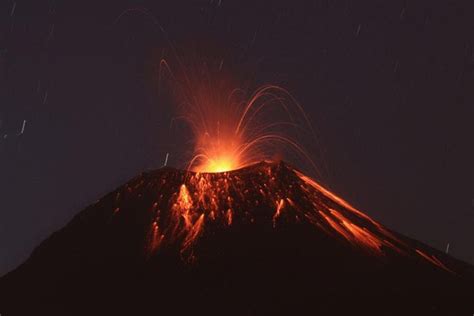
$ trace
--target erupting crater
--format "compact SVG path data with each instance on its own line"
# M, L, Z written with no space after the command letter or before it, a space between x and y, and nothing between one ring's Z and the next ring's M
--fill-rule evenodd
M318 169L308 153L298 141L301 136L315 136L304 111L285 89L272 85L263 86L248 97L242 89L209 89L222 86L222 81L213 85L185 74L184 86L177 80L181 119L189 124L192 142L185 170L166 167L141 174L82 211L65 227L40 244L24 264L0 279L0 312L9 315L157 315L284 315L297 314L346 315L350 314L381 315L390 306L390 315L417 314L444 315L456 306L457 311L472 313L470 292L474 273L472 267L418 242L389 230L299 170L274 157L289 157L307 164L317 174Z
M160 176L156 177L146 174L130 183L126 188L115 193L115 204L112 221L117 220L122 213L137 211L122 205L130 203L130 199L145 199L150 201L147 207L149 220L148 233L144 246L149 257L159 251L161 247L178 246L183 259L194 259L196 254L193 250L194 245L202 235L211 232L249 225L268 227L278 230L280 226L289 224L308 225L353 247L370 255L382 258L395 253L404 256L417 256L429 263L447 271L452 271L434 255L412 247L380 224L296 169L283 162L261 162L241 169L224 172L196 172L167 169L160 171Z
M473 272L472 267L421 243L389 230L304 174L284 162L267 161L226 172L198 172L169 168L143 173L82 211L65 227L43 242L23 265L0 279L0 306L7 314L28 315L35 313L53 315L74 314L153 315L157 313L180 315L198 314L215 315L273 315L304 314L345 315L349 314L380 315L418 314L445 315L453 311L465 313L472 307ZM392 309L385 314L388 305Z

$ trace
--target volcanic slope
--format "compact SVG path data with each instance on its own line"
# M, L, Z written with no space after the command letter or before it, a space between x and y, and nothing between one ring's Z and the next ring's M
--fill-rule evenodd
M474 288L473 267L416 241L389 230L300 172L282 162L263 162L245 168L224 173L195 173L169 168L143 173L79 213L70 223L40 244L24 264L0 279L0 312L4 315L256 315L294 314L349 315L471 315L474 311Z

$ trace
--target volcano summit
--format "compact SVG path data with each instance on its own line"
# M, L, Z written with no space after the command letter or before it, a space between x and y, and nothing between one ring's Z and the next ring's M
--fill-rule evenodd
M43 242L23 265L0 279L0 311L6 315L157 315L259 315L290 314L355 315L471 315L474 311L473 267L423 244L389 230L286 163L263 162L240 169L222 173L198 173L167 168L142 174L79 213L68 225Z

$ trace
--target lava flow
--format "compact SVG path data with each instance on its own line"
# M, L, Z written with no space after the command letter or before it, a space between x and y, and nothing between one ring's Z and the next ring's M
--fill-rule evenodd
M8 311L24 310L23 315L32 315L33 309L49 316L53 305L58 311L53 315L63 315L65 311L81 306L81 315L92 309L94 314L137 315L169 314L174 315L236 315L273 315L304 314L309 311L324 315L380 315L386 306L397 306L397 316L404 310L415 310L414 314L423 315L428 306L431 315L449 315L454 307L463 313L472 307L472 268L434 249L389 230L293 167L283 162L261 162L243 168L226 172L202 173L168 167L141 174L78 214L68 225L41 244L25 264L0 280L0 304Z
M407 314L426 315L469 314L472 310L474 268L445 254L386 228L326 188L297 166L298 157L315 167L298 141L298 130L312 131L302 109L284 89L270 85L260 88L248 99L242 91L186 78L187 89L180 89L182 117L191 126L193 145L184 169L167 167L141 174L82 211L66 226L37 247L25 264L0 279L0 308L7 314L65 315L69 311L75 311L74 315L153 315L157 314L184 315L303 315L310 314L333 315L400 315ZM274 157L289 159L291 164Z
M445 270L450 270L434 255L425 254L421 249L414 249L381 225L308 177L284 163L262 162L245 168L229 172L215 173L203 173L168 171L163 173L159 181L153 180L149 183L142 181L136 184L134 190L143 191L143 185L147 187L146 192L156 192L157 196L150 207L152 211L146 249L149 256L159 252L161 247L178 246L183 259L195 259L193 247L207 231L212 232L229 229L233 226L262 225L278 230L281 226L289 223L312 226L318 230L368 254L382 258L387 254L394 253L409 256L418 256L427 262ZM123 194L119 192L116 197L118 205Z
M326 189L311 178L285 164L274 163L272 158L279 153L294 153L318 171L310 156L297 141L298 131L307 130L314 137L310 123L302 108L286 90L274 85L267 85L258 89L247 99L242 89L231 88L222 80L214 82L207 76L205 80L190 77L192 73L185 72L178 94L181 114L180 118L187 122L191 129L194 142L194 151L185 173L179 177L179 188L175 188L171 195L160 195L152 206L153 216L147 246L149 253L157 252L164 245L178 243L182 254L193 258L193 246L203 233L243 223L255 223L261 221L277 230L280 220L311 224L314 228L339 237L349 244L373 255L384 257L385 252L395 252L399 254L414 254L443 269L450 270L434 256L426 254L421 249L412 249L378 223ZM166 61L162 59L161 66L175 78ZM162 180L164 184L170 183L169 177L178 176L166 174ZM164 191L160 186L156 192Z
M0 280L0 304L7 312L20 310L24 316L40 310L40 314L64 315L64 311L80 308L79 316L92 309L92 314L137 315L169 314L176 315L202 314L211 315L267 315L305 314L309 311L324 315L380 315L386 306L396 306L396 316L406 309L422 316L428 307L431 315L448 315L455 308L463 314L472 307L472 267L418 242L389 230L285 162L261 162L236 170L218 173L201 173L167 167L141 174L79 213L68 225L42 243L24 265Z

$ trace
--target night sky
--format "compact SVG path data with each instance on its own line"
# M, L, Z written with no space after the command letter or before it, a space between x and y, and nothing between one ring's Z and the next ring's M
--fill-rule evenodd
M42 240L65 225L75 214L142 171L161 167L167 152L171 153L168 165L182 167L187 141L169 129L174 107L159 96L156 72L161 57L177 54L194 63L217 65L223 60L224 67L248 88L274 82L287 88L305 109L319 136L317 162L324 166L323 176L319 180L355 206L390 228L442 250L450 243L450 254L474 264L473 153L474 15L465 1L380 1L268 1L264 3L220 0L202 1L17 1L5 0L0 3L0 276L20 264Z

